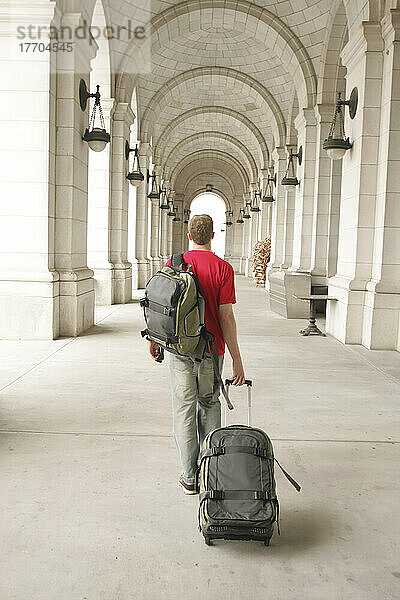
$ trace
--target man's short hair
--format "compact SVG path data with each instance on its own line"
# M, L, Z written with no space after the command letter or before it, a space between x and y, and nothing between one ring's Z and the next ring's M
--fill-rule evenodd
M208 215L204 214L202 215L196 215L189 221L188 228L189 233L194 243L198 245L204 245L208 244L211 240L213 235L213 219Z

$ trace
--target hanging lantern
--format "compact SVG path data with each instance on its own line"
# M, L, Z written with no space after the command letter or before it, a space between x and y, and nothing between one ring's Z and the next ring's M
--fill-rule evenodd
M250 209L250 211L256 213L261 211L259 204L261 200L261 192L259 186L259 184L257 184L257 188L254 192L251 202Z
M226 216L227 220L226 220L225 224L227 227L231 227L233 224L231 218L233 215L233 211L227 211L225 212Z
M268 177L262 200L263 203L271 203L275 201L275 199L273 195L273 185L276 186L276 172L271 178L268 174Z
M160 209L163 210L168 210L169 208L168 197L168 193L166 189L161 189L160 192Z
M126 160L129 160L129 156L131 152L134 152L134 158L132 167L132 171L127 174L126 178L132 186L136 187L140 185L144 180L144 176L141 170L139 158L138 145L135 146L135 148L131 149L129 144L126 140L125 149L125 154Z
M153 200L159 200L160 198L160 189L157 184L157 178L156 174L148 174L148 180L149 182L151 178L152 182L151 191L148 196L148 199Z
M323 143L323 149L327 151L328 156L333 160L338 160L342 159L348 149L352 147L350 140L345 134L344 125L344 115L342 109L343 106L349 106L350 119L354 119L357 111L358 101L358 89L354 88L351 93L350 99L346 101L341 100L341 94L339 91L334 114L328 137Z
M243 217L243 219L251 219L250 211L251 203L252 202L246 202Z
M185 209L184 212L184 224L188 224L189 222L190 215L190 211L189 209Z
M244 214L245 212L243 208L240 208L240 212L239 217L236 222L239 224L244 224Z
M167 216L175 218L176 216L176 212L174 204L172 200L170 201L169 202L169 211L167 214Z
M100 152L105 149L106 145L110 142L110 134L106 132L104 117L100 99L101 98L99 85L96 86L97 90L96 93L89 93L85 81L81 78L79 89L79 100L82 111L86 110L87 105L89 98L95 98L93 109L89 122L89 126L85 131L82 140L88 142L89 148L95 152ZM100 127L95 127L97 111L99 113Z
M300 147L298 152L295 154L291 148L288 163L287 170L285 175L281 182L281 185L290 186L296 186L300 183L296 175L294 163L294 159L297 158L300 166L302 163L302 147Z

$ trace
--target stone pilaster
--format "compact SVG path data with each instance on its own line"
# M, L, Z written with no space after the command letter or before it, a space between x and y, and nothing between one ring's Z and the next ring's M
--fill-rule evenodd
M114 279L113 266L110 260L111 200L110 196L111 186L110 178L111 150L109 143L101 153L89 152L88 216L88 265L94 271L95 301L97 305L111 305L114 301ZM114 100L101 97L101 102L107 131L112 131L112 123L111 116L114 106Z
M363 315L362 345L372 349L400 349L400 177L399 173L400 153L400 10L396 9L387 14L382 23L382 31L384 43L383 63L382 98L377 180L377 192L375 212L375 236L371 279L367 282Z
M2 5L2 17L0 25L0 54L8 60L2 62L2 74L0 85L3 107L0 117L2 143L0 149L2 172L2 200L0 204L0 339L53 339L59 336L59 276L54 263L55 182L55 124L56 104L55 53L49 52L22 55L15 36L18 26L28 27L31 23L45 27L59 24L58 17L55 13L56 1L43 0L34 4L12 2Z
M229 261L236 273L240 273L240 268L243 244L244 225L236 222L239 217L240 213L240 209L243 205L243 198L240 194L234 197L233 204L233 209L234 213L233 218L232 237L232 252Z
M182 194L175 193L174 198L174 204L178 215L182 219L179 221L174 221L173 218L169 218L172 224L172 253L179 253L183 252L184 248L183 241L183 213L184 195Z
M128 260L128 217L129 195L129 183L126 178L127 170L127 163L125 155L125 142L130 139L130 130L135 118L129 104L125 103L118 103L115 108L112 123L112 156L111 203L110 257L113 268L113 300L117 305L129 302L132 297L132 265Z
M316 122L314 110L310 109L303 109L295 119L295 125L298 132L298 148L302 147L303 153L302 165L296 158L297 170L297 176L300 182L296 190L295 212L294 219L293 252L293 257L290 271L309 274L311 270L312 231L314 206L315 169L316 147Z
M169 218L167 215L168 210L162 210L160 220L161 229L160 250L161 259L163 264L170 258L168 255L168 224ZM163 185L164 189L169 190L170 188L170 182L166 179Z
M334 105L320 104L315 107L315 115L317 124L314 200L312 230L311 263L312 283L316 284L327 285L327 279L329 275L329 260L336 252L332 252L337 246L337 220L339 212L338 199L335 188L335 177L336 167L341 166L340 161L332 161L322 146L324 141L328 136L335 107Z
M271 267L268 271L271 310L288 318L305 318L307 314L307 303L294 299L294 295L309 294L310 286L309 282L310 276L288 272L293 260L293 248L296 196L296 189L291 186L282 186L281 181L286 171L290 149L297 150L289 146L286 153L286 159L283 166L282 153L279 153L279 162L275 161L275 165L282 170L277 173L276 207L273 219L273 250L271 260ZM283 237L281 241L278 237L281 233ZM274 232L276 236L274 243ZM281 258L281 263L277 262Z
M151 202L151 235L150 239L151 273L152 276L159 270L161 265L160 248L160 216L161 211L160 206L160 200L154 198ZM160 181L162 168L161 166L154 166L154 172L157 176L157 180Z
M337 299L337 302L329 302L327 312L327 331L345 343L360 344L367 335L368 322L364 320L364 306L366 302L367 285L372 276L376 230L375 213L378 167L376 163L380 141L382 80L383 68L383 43L380 24L375 23L363 23L358 35L353 35L342 51L342 63L347 68L346 97L350 96L351 91L354 87L358 87L359 99L357 114L353 120L349 120L347 108L345 123L346 132L353 144L353 148L347 152L343 159L343 169L339 234L337 275L329 281L329 294Z
M246 274L246 267L248 263L249 255L249 251L251 231L251 219L244 219L243 231L242 246L241 258L239 267L240 271L239 272L244 275ZM249 202L252 196L248 193L243 195L244 202L243 206L245 206L246 202Z
M90 62L95 52L95 45L90 46L86 40L75 39L72 43L73 52L57 52L57 113L56 158L56 201L55 224L55 267L59 274L60 287L59 306L59 334L65 336L76 336L93 325L95 299L93 273L87 266L88 175L88 144L81 139L88 124L90 103L84 113L79 105L79 81L82 76L89 88ZM83 24L83 18L77 13L64 13L61 25L69 27L74 31Z
M262 202L260 204L261 211L259 221L258 240L264 240L267 235L268 226L270 221L271 209L271 204ZM269 169L262 169L260 172L261 177L260 180L261 194L263 197L263 192L265 188L268 178Z
M272 154L274 169L274 173L276 173L276 186L274 191L275 197L275 201L273 206L272 221L271 244L271 255L270 270L279 270L283 261L284 249L285 214L285 188L279 184L286 171L287 155L285 148L281 147L276 147Z
M135 258L132 264L133 284L133 289L141 289L145 287L150 276L150 262L148 258L148 205L149 201L148 196L148 176L149 162L151 154L151 147L149 143L141 143L139 150L139 158L142 171L144 175L144 181L137 187L136 196L136 220L135 243Z

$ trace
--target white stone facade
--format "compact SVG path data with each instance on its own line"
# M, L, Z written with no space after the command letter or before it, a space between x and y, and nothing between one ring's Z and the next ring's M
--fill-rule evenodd
M383 3L360 0L304 0L293 2L234 0L193 0L158 2L34 0L30 2L0 2L2 157L0 223L0 338L44 339L79 335L93 324L94 304L129 303L133 289L141 288L172 252L187 248L184 212L209 183L233 213L233 226L227 230L226 257L239 273L252 276L251 254L256 240L272 235L272 253L266 288L273 309L288 318L306 317L308 305L292 297L323 285L336 300L327 305L327 331L344 343L360 344L372 349L400 349L400 86L400 10L395 1ZM94 101L81 111L78 86L82 78L93 93L99 83L106 128L112 139L103 152L95 154L82 139ZM330 128L338 91L347 101L353 88L358 89L358 108L353 120L344 106L344 125L353 147L338 161L331 161L323 147ZM69 28L71 51L34 51L25 44L47 41L37 38L38 27ZM275 202L261 205L242 225L237 223L241 208L256 200L255 194L276 173ZM153 197L150 201L148 174L156 176L156 184L172 198L180 220L174 221ZM139 162L145 180L133 191L126 177L133 160L125 157L125 143L139 146ZM301 147L303 161L293 160L299 186L282 186L290 152L298 153ZM144 25L143 36L134 36L132 28ZM19 34L30 26L33 38Z

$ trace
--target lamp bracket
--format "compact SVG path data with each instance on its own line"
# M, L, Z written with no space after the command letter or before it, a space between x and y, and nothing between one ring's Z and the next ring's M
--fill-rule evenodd
M341 100L341 92L338 93L337 107L337 111L340 112L341 106L349 106L349 117L353 120L356 114L358 105L358 88L354 87L350 95L349 100Z
M126 141L125 144L125 157L127 161L131 152L135 152L135 157L137 154L138 148L137 144L135 148L130 148L130 145L128 141Z
M81 110L84 112L86 109L89 98L96 98L97 102L100 98L99 86L98 85L96 93L90 93L84 80L85 79L81 79L79 86L79 99Z
M302 163L303 153L303 149L301 145L297 153L295 153L291 152L291 155L298 158L298 162L300 166Z

